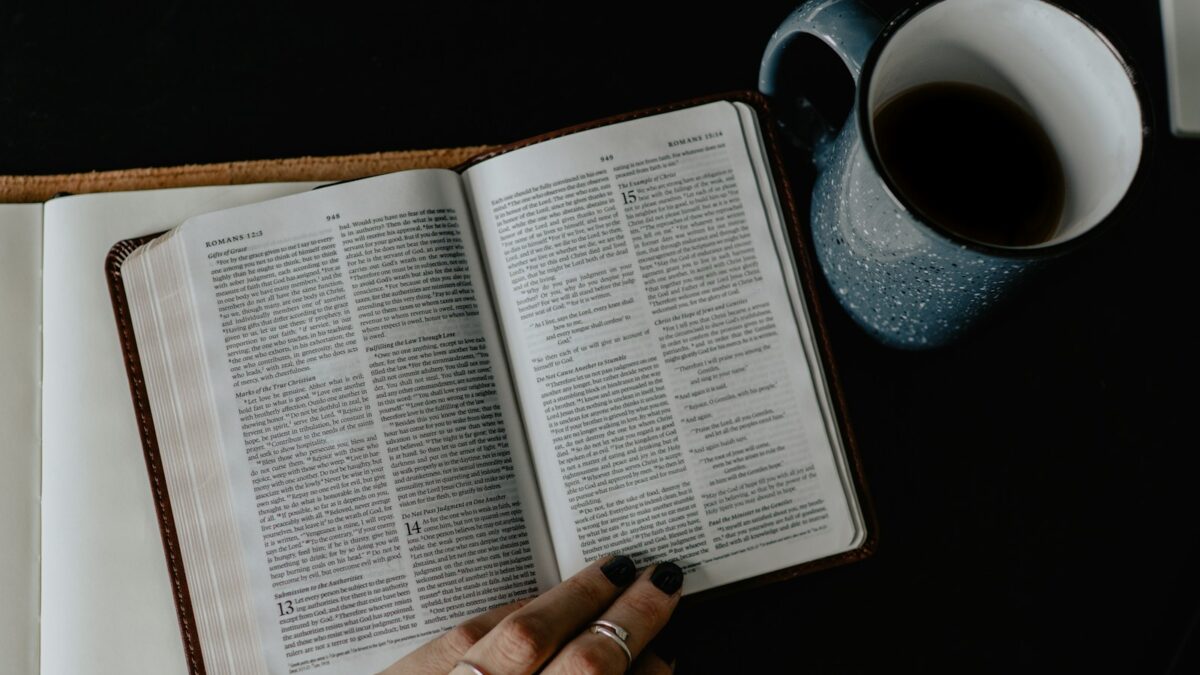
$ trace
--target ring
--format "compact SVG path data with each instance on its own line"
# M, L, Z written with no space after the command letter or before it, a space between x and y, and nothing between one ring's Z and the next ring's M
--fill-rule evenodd
M456 668L460 666L468 669L472 671L473 675L488 675L483 670L474 664L468 661L464 660L459 660L456 664Z
M628 631L614 623L606 620L597 620L592 623L593 626L597 625L605 627L609 629L617 635L622 641L626 641L629 636Z
M632 663L632 654L624 640L620 635L606 625L609 622L594 622L590 628L591 632L605 636L615 642L621 649L627 658L627 669ZM627 632L618 627L616 628L627 635Z

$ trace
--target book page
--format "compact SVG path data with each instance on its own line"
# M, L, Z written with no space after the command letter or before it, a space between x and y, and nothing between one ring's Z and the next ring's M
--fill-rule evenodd
M0 204L0 310L4 313L0 325L0 429L4 429L4 442L0 444L0 549L0 586L4 597L0 605L0 673L38 673L40 547L39 543L41 445L40 441L41 347L41 266L42 206L38 204Z
M766 210L766 214L775 246L784 268L783 278L796 315L801 341L810 362L809 372L833 452L833 456L845 493L848 497L850 513L856 534L849 548L856 548L866 540L867 532L863 510L854 486L853 473L835 413L833 394L820 360L820 352L813 323L809 319L808 303L801 289L799 266L788 232L777 188L772 175L758 117L753 108L737 103L748 151Z
M750 155L762 145L748 142L735 105L721 102L581 132L514 151L475 166L465 175L476 212L561 570L564 576L606 552L619 551L644 561L674 558L689 571L684 592L695 592L852 548L859 534L839 471L809 358L798 325L808 319L794 303L782 275L792 269L778 251L766 210L777 207L760 185Z
M557 576L470 217L458 175L448 170L403 172L324 188L299 196L199 217L178 230L193 295L211 398L215 404L233 513L243 548L248 588L268 669L280 673L374 672L471 615L549 587Z
M41 674L112 673L158 675L187 672L165 558L103 266L108 250L119 240L163 231L196 214L310 189L315 183L207 187L73 196L52 200L45 205L44 257L42 438L43 442L41 652Z

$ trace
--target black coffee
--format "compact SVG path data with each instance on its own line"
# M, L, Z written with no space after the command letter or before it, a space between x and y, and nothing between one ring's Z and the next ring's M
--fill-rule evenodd
M924 217L960 235L980 242L1008 246L1027 246L1045 242L1053 236L1061 220L1065 193L1064 178L1060 160L1049 138L1032 116L1003 96L978 86L956 83L934 83L914 87L895 96L877 109L874 119L875 144L886 173L903 197Z

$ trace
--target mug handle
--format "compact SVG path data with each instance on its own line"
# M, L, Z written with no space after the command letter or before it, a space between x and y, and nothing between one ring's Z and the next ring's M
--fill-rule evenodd
M785 52L799 36L808 35L816 38L833 52L847 68L857 92L859 79L868 52L878 36L883 25L877 16L859 0L809 0L791 13L773 34L764 52L759 72L759 90L769 98L777 98L783 89L780 82L780 72ZM817 113L807 96L801 96L797 106L797 129L787 129L791 120L781 120L781 124L802 144L816 149L818 158L821 150L838 132Z

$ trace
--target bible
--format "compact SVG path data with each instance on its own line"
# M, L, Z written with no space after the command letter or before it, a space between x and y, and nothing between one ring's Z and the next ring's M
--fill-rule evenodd
M686 569L685 595L699 596L860 558L873 549L873 523L812 294L813 279L760 100L747 94L667 107L550 134L476 157L458 170L412 170L357 180L194 217L160 236L121 242L111 252L107 268L192 670L209 672L330 673L376 671L472 614L543 590L600 556L624 552L642 565L669 558Z

